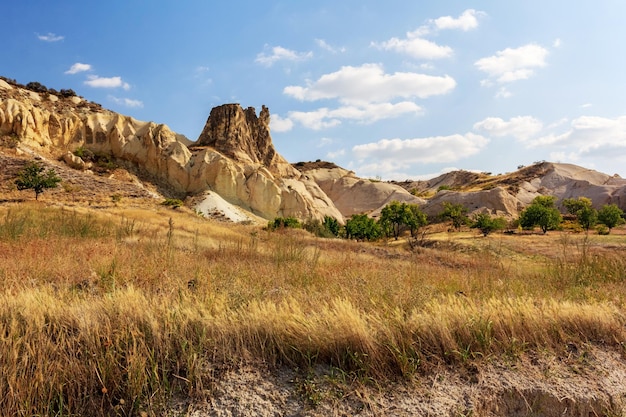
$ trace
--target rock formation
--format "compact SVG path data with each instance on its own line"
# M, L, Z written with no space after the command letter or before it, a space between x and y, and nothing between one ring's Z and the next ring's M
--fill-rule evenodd
M73 153L80 147L96 153L107 154L134 166L175 195L192 197L199 207L234 205L264 219L292 216L304 220L331 216L342 221L353 214L364 213L376 216L385 205L394 200L420 205L425 213L435 215L440 212L444 202L464 204L471 212L483 212L514 217L538 195L555 195L559 202L566 198L589 197L597 208L613 202L626 211L626 180L569 164L538 163L512 173L494 176L486 173L459 171L447 173L428 181L393 183L358 178L352 172L327 163L298 163L295 168L277 153L272 143L269 126L270 112L264 105L258 115L253 107L243 108L238 104L227 104L213 108L196 143L174 132L165 125L141 121L109 111L63 90L58 94L31 91L0 77L0 143L19 143L39 153L47 153L76 169L88 170L90 166Z
M390 183L359 178L352 172L339 167L335 168L318 168L305 171L306 175L312 178L330 198L341 213L346 217L356 214L369 213L375 217L386 204L394 200L419 205L424 204L425 200L414 196L400 186Z
M22 145L67 161L77 168L85 168L80 162L66 154L82 147L96 153L104 153L132 164L180 195L200 194L206 191L214 191L230 203L240 206L256 215L269 219L279 216L292 216L301 219L322 219L327 215L343 221L343 217L331 201L315 182L305 177L275 152L269 132L269 110L263 106L260 116L256 116L254 108L242 109L237 103L221 106L213 110L196 145L191 147L188 139L171 131L166 125L141 121L102 109L77 97L50 99L50 95L44 95L13 86L4 81L0 86L0 136L17 136Z

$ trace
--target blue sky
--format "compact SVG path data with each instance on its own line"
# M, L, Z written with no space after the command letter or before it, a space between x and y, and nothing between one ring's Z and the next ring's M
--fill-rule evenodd
M332 161L365 177L389 179L430 178L453 168L503 173L540 160L573 163L626 178L626 56L624 52L626 4L621 0L571 1L398 1L257 1L219 2L203 1L110 0L105 2L64 0L21 0L3 4L0 23L3 45L0 74L24 84L34 80L54 89L72 88L80 95L111 110L143 120L166 124L173 130L196 141L213 106L233 102L260 109L263 104L270 108L273 141L279 153L292 162L321 159Z

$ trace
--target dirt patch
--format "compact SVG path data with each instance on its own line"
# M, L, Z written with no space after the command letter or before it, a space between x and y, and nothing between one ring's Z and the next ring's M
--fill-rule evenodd
M626 394L626 366L619 353L581 348L568 357L558 358L532 355L509 362L486 359L470 376L462 369L443 368L433 369L410 382L379 385L355 380L348 382L330 369L319 369L313 373L303 374L286 368L274 369L246 366L223 373L205 393L203 401L178 397L171 409L171 415L184 415L192 417L223 416L466 416L480 417L507 416L513 417L530 416L560 417L565 416L611 416L624 415Z

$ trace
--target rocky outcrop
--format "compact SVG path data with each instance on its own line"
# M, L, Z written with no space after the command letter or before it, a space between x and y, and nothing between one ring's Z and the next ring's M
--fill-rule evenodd
M274 149L269 130L269 111L265 106L257 118L254 108L242 109L239 105L229 104L213 110L198 141L194 143L170 130L166 125L139 121L130 117L99 109L77 97L51 99L44 95L12 86L5 82L0 87L0 136L16 136L22 145L67 161L69 165L81 169L87 167L70 154L81 147L96 153L105 153L134 165L174 192L183 195L201 194L206 191L216 192L229 203L237 205L265 219L292 216L301 219L322 219L326 215L343 221L343 217L320 187L286 162Z
M460 204L466 207L469 213L477 213L482 212L497 216L508 216L517 217L519 213L526 205L522 203L519 199L507 192L507 190L501 187L496 187L489 190L482 190L471 192L459 192L444 190L440 191L425 204L421 209L428 215L435 216L443 210L443 203Z
M225 104L212 109L204 128L197 141L197 146L209 146L226 156L240 162L261 164L274 171L280 163L287 163L276 151L271 140L269 124L270 116L268 108L263 106L258 118L253 106L243 110L239 104Z
M420 205L424 204L425 200L414 196L400 186L386 182L363 179L355 176L353 172L340 168L320 168L308 170L304 173L315 181L345 217L355 214L366 213L376 216L385 205L392 201L397 201Z

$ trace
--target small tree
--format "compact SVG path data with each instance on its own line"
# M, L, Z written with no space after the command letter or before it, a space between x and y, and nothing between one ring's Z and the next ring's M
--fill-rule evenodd
M39 195L44 192L45 189L57 187L59 182L61 182L61 178L58 177L55 171L51 168L46 171L44 166L34 161L32 161L25 165L23 169L18 173L18 177L15 181L18 190L33 189L37 200Z
M419 229L427 225L428 223L427 215L421 211L418 205L414 204L409 204L408 207L411 213L408 224L409 228L410 228L411 236L415 238L419 231Z
M385 232L391 232L396 241L404 227L409 223L412 214L407 204L396 201L392 201L383 208L381 212L380 225Z
M346 236L348 239L367 240L369 241L379 239L382 233L380 225L373 219L364 214L356 214L347 220L345 227L346 232Z
M614 227L620 224L624 223L623 215L623 211L615 204L608 204L610 205L605 205L599 210L598 215L598 220L603 224L608 227L609 231Z
M471 228L479 229L484 236L488 236L492 232L497 230L501 230L506 228L507 223L506 219L501 217L497 217L493 218L489 214L485 213L475 214L469 227Z
M461 204L455 204L447 202L443 202L443 210L439 215L442 219L451 221L452 225L455 229L460 230L463 225L468 223L469 219L467 215L468 209Z
M584 197L580 197L577 199L567 199L563 200L563 205L569 213L576 216L577 221L586 232L598 222L598 212L593 208L591 199Z
M525 229L531 229L536 226L539 226L544 234L549 230L558 228L562 220L562 216L554 204L557 198L553 196L538 196L533 201L520 215L520 225Z

